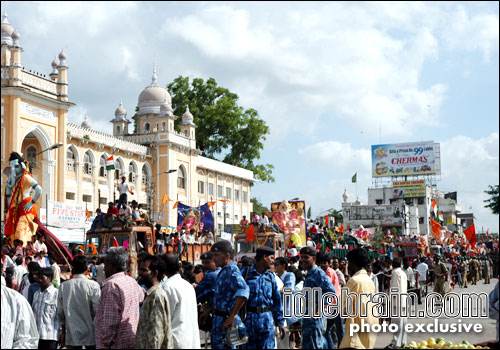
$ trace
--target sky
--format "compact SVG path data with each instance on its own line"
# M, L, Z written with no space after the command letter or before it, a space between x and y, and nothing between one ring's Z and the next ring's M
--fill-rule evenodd
M112 133L112 119L121 99L131 118L141 91L151 83L153 60L156 64L158 81L164 87L180 75L195 78L214 78L218 84L237 94L242 107L255 109L270 128L259 162L274 164L275 183L256 182L251 194L265 204L300 197L315 215L323 214L330 208L341 209L342 194L346 188L350 201L367 202L367 188L375 186L371 177L371 145L423 141L433 141L441 144L441 173L436 187L444 192L457 191L462 212L473 212L476 217L476 228L498 232L499 219L483 206L488 185L498 185L499 172L499 2L158 2L28 2L2 1L2 11L7 12L10 24L21 33L22 66L49 76L52 61L64 48L69 68L69 99L77 105L69 111L69 121L79 125L87 114L93 128ZM350 182L356 172L358 184Z

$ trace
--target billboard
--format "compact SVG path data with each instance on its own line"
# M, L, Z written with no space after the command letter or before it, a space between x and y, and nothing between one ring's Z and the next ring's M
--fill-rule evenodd
M371 151L372 161L372 177L384 177L414 175L425 175L436 174L435 156L436 148L436 144L432 141L425 141L423 142L418 142L394 144L372 145Z
M393 182L394 193L393 196L395 198L402 198L421 197L425 197L426 193L426 185L424 180L417 181L411 181Z

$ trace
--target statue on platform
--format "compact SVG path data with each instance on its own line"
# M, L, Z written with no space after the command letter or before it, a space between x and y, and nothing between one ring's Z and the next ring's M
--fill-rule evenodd
M10 166L4 170L4 174L8 176L5 188L5 205L6 211L5 216L5 228L4 233L8 243L13 247L14 240L18 239L23 241L23 246L30 242L33 235L36 233L38 225L32 221L37 215L37 209L35 204L41 194L42 188L32 177L28 170L29 164L16 152L12 152L9 159ZM33 188L35 192L32 198L30 195Z

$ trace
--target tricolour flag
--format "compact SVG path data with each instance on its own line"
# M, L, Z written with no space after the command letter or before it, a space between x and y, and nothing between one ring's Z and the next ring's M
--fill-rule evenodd
M109 157L106 161L106 170L113 170L115 169L113 156Z
M352 183L356 183L357 181L357 173L355 173L352 177Z
M437 215L437 202L435 198L432 203L432 208L434 213L434 217L438 216Z
M438 215L438 219L439 217L440 222L444 222L444 218L443 213L439 212Z

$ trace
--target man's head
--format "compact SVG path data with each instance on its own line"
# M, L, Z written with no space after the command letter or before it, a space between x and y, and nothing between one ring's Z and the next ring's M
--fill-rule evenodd
M256 249L256 263L266 269L271 269L274 263L274 259L275 253L274 249L271 248L266 246L264 246Z
M214 254L210 251L203 253L201 256L202 267L204 272L210 271L214 271L218 268L217 267L214 260Z
M332 257L331 264L333 269L336 269L334 270L338 269L339 265L339 262L337 257Z
M435 262L439 262L441 258L441 255L437 253L434 255L434 260Z
M53 253L49 253L51 254L48 254L48 258L51 265L55 263L56 263L56 258L54 254Z
M23 241L19 239L15 239L13 243L14 243L14 247L16 248L23 245Z
M275 271L281 276L287 270L289 263L288 259L285 257L277 257L274 263L275 269Z
M126 181L126 175L122 175L121 178L123 183L124 182Z
M165 264L165 272L168 278L180 272L180 263L178 254L174 252L167 252L167 253L160 256Z
M189 234L194 235L195 235L196 231L194 228L192 228L189 230Z
M401 268L402 263L401 258L397 257L395 258L394 258L392 262L392 266L394 269L399 268Z
M28 264L32 262L32 257L30 256L26 256L25 259L25 263L27 267L28 265Z
M224 240L220 240L215 243L211 246L211 251L214 255L214 260L217 266L221 267L225 266L231 262L234 256L234 252L230 241Z
M126 271L128 267L128 255L123 247L112 247L108 249L108 251L105 260L105 274L107 278L108 278L114 274Z
M162 280L165 274L166 267L164 261L160 257L151 255L147 255L139 264L138 273L139 276L138 283L145 285L148 289L157 284Z
M330 257L326 255L322 254L320 254L317 258L317 262L319 266L320 266L322 270L326 271L330 265Z
M17 257L15 261L16 265L20 266L21 265L23 264L23 258L21 257Z
M313 268L316 262L316 249L310 246L307 246L300 249L300 262L305 270L309 271Z
M96 211L96 215L102 214L100 213L102 212L100 208L97 208Z
M348 262L348 271L349 275L353 275L358 271L365 268L369 263L368 254L367 250L363 248L357 248L348 252L347 257L346 255Z
M40 243L44 243L45 239L44 235L39 234L37 235L37 239Z
M77 255L79 256L75 256L72 262L73 269L73 273L76 274L82 274L88 271L88 262L86 257L85 256Z
M113 202L109 202L108 205L109 208L113 208L114 207L114 203Z
M135 208L133 209L137 208L138 204L138 202L136 200L132 200L131 204L132 208Z
M46 268L41 268L39 272L38 277L39 284L42 290L44 290L50 286L52 280L54 275L54 271L49 267L44 267Z

